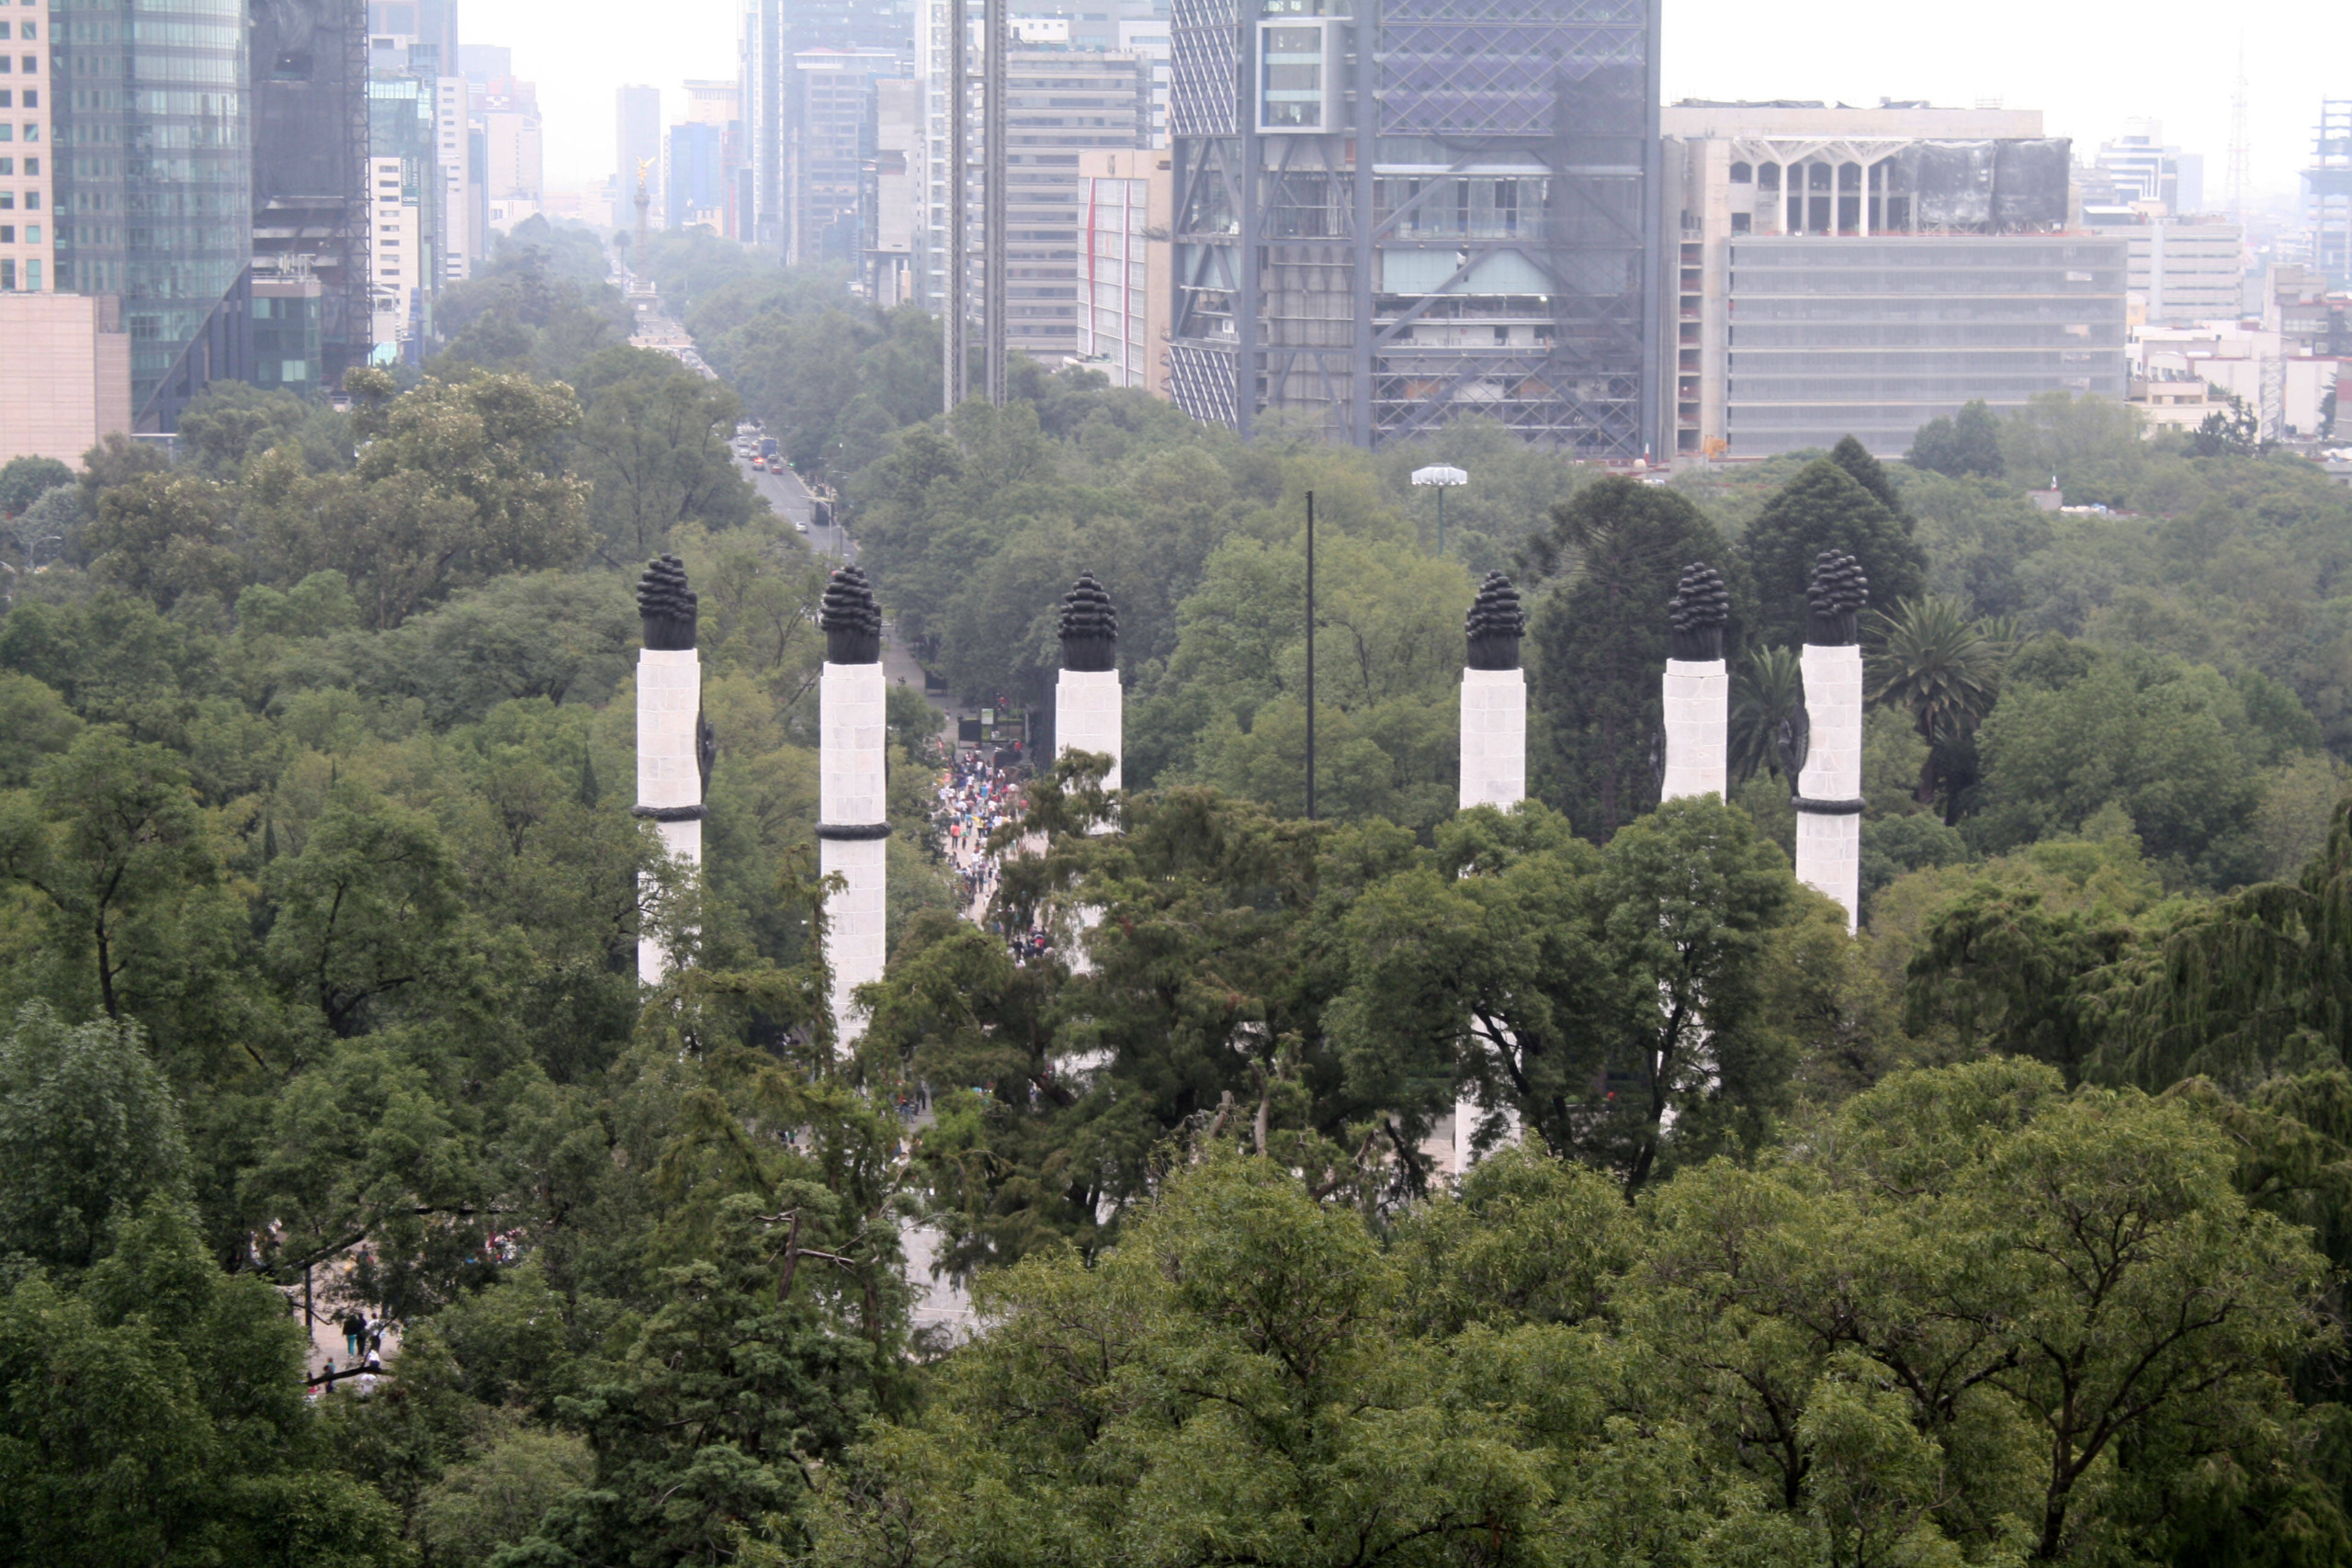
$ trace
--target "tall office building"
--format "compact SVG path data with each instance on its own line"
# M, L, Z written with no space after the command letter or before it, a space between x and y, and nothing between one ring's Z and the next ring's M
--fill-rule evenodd
M861 255L860 210L865 165L875 153L876 85L903 75L901 57L896 51L820 49L804 50L794 56L789 100L796 110L786 129L785 258L788 265L857 261Z
M641 179L652 199L654 213L662 213L662 130L661 91L654 86L625 85L616 90L615 204L615 223L633 222L633 199Z
M46 87L48 51L41 37L48 17L21 12L15 17L0 7L0 73L13 77L13 86L0 86L0 292L42 292L65 287L57 276L54 226L47 201L56 170L43 171L54 138L51 116L56 96Z
M1175 0L1171 13L1174 273L1168 357L1172 398L1194 416L1247 429L1261 409L1305 410L1335 436L1376 446L1476 410L1525 435L1600 459L1636 459L1656 434L1645 388L1651 377L1658 14L1649 0Z
M441 257L445 282L464 282L483 254L486 224L481 146L476 134L470 84L464 75L445 73L436 79L436 130L441 175L444 236Z
M1080 317L1088 303L1083 264L1088 242L1081 159L1090 152L1144 149L1149 142L1151 67L1141 56L1073 46L1066 49L1018 47L1007 51L1004 113L1006 173L1004 336L1006 347L1056 367L1078 356ZM968 251L974 267L970 299L985 298L984 254L976 233ZM977 157L986 159L985 138L975 132L970 139ZM977 217L980 204L975 199L967 209Z
M706 226L719 231L725 220L728 193L722 157L725 137L721 128L692 122L671 127L666 137L666 164L659 187L664 192L663 225L678 231L692 226Z
M792 165L795 131L808 120L800 95L803 86L833 87L831 79L805 80L797 67L797 56L812 50L890 54L899 67L886 74L906 75L915 54L914 0L751 0L744 10L741 40L741 109L749 169L750 237L758 243L791 250L796 193Z
M1849 433L1880 456L1900 455L1921 424L1974 400L2014 408L2046 391L2089 392L2123 400L2127 243L2086 232L2071 220L2069 142L2043 136L2038 111L1941 109L1911 103L1860 109L1814 105L1690 102L1665 109L1661 188L1676 253L1675 288L1659 299L1658 335L1674 343L1674 370L1656 382L1657 418L1682 456L1750 457L1832 444Z
M2207 212L2203 185L2203 157L2164 143L2161 121L2144 118L2127 121L2122 136L2101 144L2094 168L2096 179L2085 181L2085 219L2091 222L2125 220L2134 204L2163 203L2165 211L2176 216Z
M58 287L79 292L120 295L122 321L130 339L133 416L141 429L158 428L157 395L184 354L243 278L251 252L254 184L252 97L243 0L187 0L160 28L131 0L98 0L62 11L47 53L56 78L53 178L59 230L54 248Z
M369 186L375 275L375 357L421 362L434 337L434 308L447 273L442 261L446 186L439 164L439 78L424 73L430 63L421 62L414 72L372 73L368 85L370 118Z
M910 77L877 80L872 97L874 124L872 154L865 162L861 185L860 229L862 250L859 283L865 298L883 310L912 301L915 296L915 243L921 211L922 117L922 84Z
M1168 232L1172 159L1165 151L1080 153L1079 164L1086 232L1082 251L1077 361L1109 377L1113 386L1136 388L1165 395L1164 340L1169 296L1168 243L1153 236Z

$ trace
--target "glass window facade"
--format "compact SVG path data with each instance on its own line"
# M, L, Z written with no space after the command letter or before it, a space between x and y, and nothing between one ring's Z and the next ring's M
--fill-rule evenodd
M244 4L230 0L51 0L57 287L70 291L119 294L130 339L133 410L143 408L174 362L243 272L251 244L251 175Z

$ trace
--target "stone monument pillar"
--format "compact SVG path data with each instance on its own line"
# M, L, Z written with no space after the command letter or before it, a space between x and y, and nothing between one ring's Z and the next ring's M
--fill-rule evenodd
M1488 804L1507 810L1524 799L1526 773L1526 686L1520 662L1520 645L1526 619L1516 590L1501 572L1490 572L1464 619L1468 655L1461 690L1459 806L1464 809Z
M847 1050L864 1032L865 1019L852 999L855 987L880 979L886 960L886 843L888 834L885 770L887 701L880 655L881 618L870 584L854 564L834 571L822 597L820 621L828 643L820 677L820 872L842 876L846 886L827 898L827 953L831 973L831 1008L838 1048Z
M1501 572L1489 572L1465 617L1466 658L1460 708L1460 807L1464 810L1482 804L1508 811L1524 801L1526 773L1526 686L1519 655L1526 621L1517 591ZM1453 1117L1453 1168L1458 1177L1473 1164L1472 1140L1481 1110L1476 1099L1459 1098ZM1503 1141L1515 1144L1519 1132L1514 1119Z
M1055 737L1057 755L1077 750L1108 756L1111 761L1101 786L1107 791L1121 788L1123 755L1123 694L1116 666L1116 612L1105 590L1090 572L1082 572L1063 602L1058 626L1063 659L1056 693ZM1076 939L1066 957L1072 973L1084 974L1091 969L1086 941L1100 920L1100 908L1083 906L1075 911ZM1074 1071L1091 1071L1107 1060L1107 1053L1091 1053L1070 1064ZM1092 834L1115 832L1116 824L1107 819L1091 825Z
M716 749L701 712L698 655L696 650L697 603L680 559L667 554L649 563L637 590L644 636L637 671L637 817L655 822L666 854L695 868L700 864L705 789ZM639 974L643 984L659 985L665 976L667 959L658 936L644 934L639 943Z
M1685 569L1670 605L1671 645L1663 680L1663 717L1666 750L1660 798L1667 800L1710 794L1727 797L1727 733L1729 679L1723 653L1723 637L1730 603L1721 574L1702 562Z
M1858 916L1864 677L1856 621L1868 598L1868 581L1854 557L1824 550L1817 558L1807 591L1809 616L1807 637L1801 653L1804 691L1803 730L1783 735L1783 761L1796 784L1792 802L1796 810L1796 876L1838 901L1846 910L1849 931L1855 929Z
M1063 656L1056 694L1055 732L1057 755L1075 750L1107 755L1112 763L1102 784L1105 791L1120 788L1123 750L1123 695L1116 666L1116 612L1106 592L1091 572L1082 572L1063 602L1058 626ZM1111 823L1097 824L1097 832L1113 831Z

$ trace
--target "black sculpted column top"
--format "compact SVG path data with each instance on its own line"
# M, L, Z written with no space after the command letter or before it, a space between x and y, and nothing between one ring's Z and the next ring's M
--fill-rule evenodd
M878 663L880 659L881 616L868 580L858 567L850 564L833 571L821 599L820 623L827 637L827 661L838 664Z
M690 589L683 563L675 555L665 554L649 562L636 590L643 630L643 647L657 650L687 650L696 649L697 623L697 595Z
M1117 626L1115 609L1108 594L1091 571L1082 571L1061 604L1058 633L1062 647L1062 668L1071 671L1094 672L1112 671L1116 667Z
M1728 618L1729 598L1722 575L1706 563L1693 563L1685 568L1669 605L1670 657L1678 661L1713 661L1722 660L1724 629Z
M1869 583L1858 559L1851 555L1825 550L1818 555L1807 589L1809 618L1806 640L1809 645L1831 647L1858 644L1858 613L1868 604Z
M1526 619L1517 590L1504 574L1496 570L1487 576L1464 618L1468 666L1474 670L1502 671L1520 668L1520 643L1525 632Z

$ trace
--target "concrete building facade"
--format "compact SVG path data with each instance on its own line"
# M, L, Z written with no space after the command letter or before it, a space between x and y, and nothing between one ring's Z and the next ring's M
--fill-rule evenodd
M1170 247L1168 237L1172 195L1172 160L1165 151L1080 153L1079 166L1085 239L1080 326L1075 355L1080 364L1108 375L1113 384L1166 396L1165 355Z
M54 186L43 166L52 140L51 112L54 98L46 87L48 51L40 36L48 17L20 14L16 19L0 11L0 69L12 62L5 56L13 51L17 68L14 87L0 85L0 142L14 142L14 148L0 147L0 292L40 292L59 287L55 263L56 234L45 197Z
M906 74L897 51L819 48L793 55L792 98L795 112L788 127L785 159L786 226L783 243L787 265L857 261L862 254L860 218L865 167L875 152L876 85Z
M2043 137L2037 111L1940 109L1915 103L1860 110L1813 104L1681 104L1665 109L1663 177L1676 283L1663 297L1659 337L1673 345L1672 371L1657 378L1656 416L1677 457L1753 457L1830 444L1850 432L1881 456L1900 455L1921 423L1980 397L1998 409L2053 389L2125 397L2126 242L2085 233L2073 221L2067 141Z
M914 300L917 290L917 234L922 214L922 84L910 77L875 82L873 153L865 164L861 189L861 259L859 285L866 298L884 310Z
M0 290L0 463L22 457L44 457L74 465L108 433L129 433L132 427L130 338L120 326L118 301L112 298L17 290Z
M2234 220L2209 217L2175 218L2154 204L2144 204L2125 221L2090 223L2090 231L2103 237L2121 239L2127 246L2127 287L2137 320L2145 323L2171 325L2238 316L2242 305L2245 275L2244 231Z

